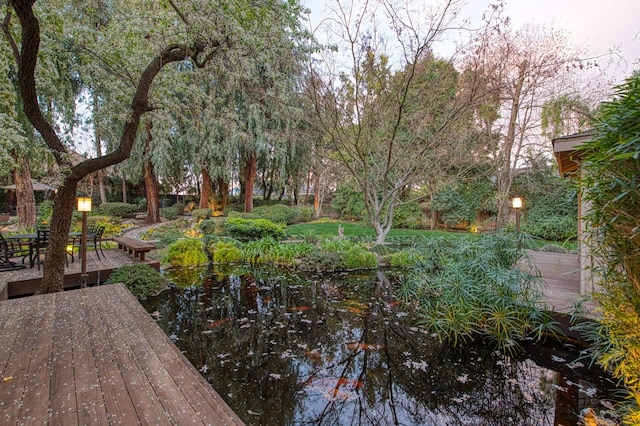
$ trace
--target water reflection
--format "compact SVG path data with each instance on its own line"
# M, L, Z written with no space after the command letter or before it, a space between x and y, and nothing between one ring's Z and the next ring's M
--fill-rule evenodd
M577 424L578 412L587 406L599 411L608 404L605 389L614 386L580 364L570 364L577 354L555 347L552 354L539 356L549 361L543 368L529 357L513 360L480 344L456 348L444 345L415 327L410 315L394 300L391 282L383 272L363 275L351 274L302 276L273 270L258 270L249 275L216 274L206 271L201 285L172 289L144 303L158 323L240 417L250 425L327 425L348 424L371 425L532 425ZM539 348L532 347L532 357L539 353Z

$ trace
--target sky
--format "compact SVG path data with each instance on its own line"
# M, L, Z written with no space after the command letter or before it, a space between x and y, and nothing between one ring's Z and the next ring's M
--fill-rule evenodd
M565 30L569 42L585 51L589 57L603 56L612 50L618 51L623 60L618 60L618 56L609 71L613 79L620 80L629 75L634 68L640 68L640 0L504 0L505 8L505 15L511 19L512 28L516 29L526 24L532 23L543 26L553 26ZM467 0L462 9L460 17L478 23L492 0ZM326 15L326 5L336 0L302 0L311 11L310 19L312 24L320 22ZM416 0L425 2L432 0Z

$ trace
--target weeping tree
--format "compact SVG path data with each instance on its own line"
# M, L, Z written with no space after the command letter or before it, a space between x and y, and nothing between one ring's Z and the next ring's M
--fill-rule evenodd
M153 43L155 53L146 59L146 64L129 93L132 93L117 147L102 156L73 164L67 147L52 122L47 119L39 102L39 88L36 83L36 77L41 38L40 21L35 0L9 0L4 22L10 29L4 33L14 49L14 57L18 71L18 85L25 114L41 136L54 157L60 172L60 184L54 200L54 209L51 224L51 238L40 289L41 293L62 291L67 239L75 202L77 184L85 176L128 159L135 141L142 116L153 108L148 97L154 80L163 68L171 64L187 61L197 67L202 67L214 57L242 43L244 32L251 34L251 27L264 20L271 24L271 5L265 5L248 19L246 11L258 7L251 2L234 1L222 7L206 2L194 1L182 4L180 10L171 0L166 7L169 12L173 12L173 19L159 20L144 13L131 13L134 5L126 2L114 4L110 12L114 13L113 22L123 23L128 19L150 18L145 22L129 22L129 28L137 30L125 46L132 48L133 57L143 54L135 49L136 43ZM160 29L164 30L161 39L153 39ZM92 49L89 44L78 48L84 51ZM277 8L286 7L287 4L278 4ZM13 19L14 12L17 20Z

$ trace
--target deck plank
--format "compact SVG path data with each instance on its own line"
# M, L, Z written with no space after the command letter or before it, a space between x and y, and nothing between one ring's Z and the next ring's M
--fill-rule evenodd
M20 411L24 403L23 399L27 382L27 374L29 367L30 359L34 341L34 335L33 331L39 327L42 314L42 309L43 301L39 300L31 304L20 301L20 307L26 316L18 327L18 333L15 339L13 347L6 364L5 373L5 377L10 380L0 383L0 406L2 409L2 424L17 424Z
M243 423L179 351L124 286L117 284L0 302L0 326L5 332L0 335L0 366L4 366L3 374L15 378L0 384L0 424L39 424L62 425L93 424L155 424L178 425L188 424L239 425Z
M72 367L73 361L72 328L76 325L68 322L72 314L72 310L76 308L69 301L64 293L58 293L56 297L56 314L54 328L54 339L52 349L51 377L50 398L50 426L78 425L79 421L77 413L76 392L74 372Z
M33 424L37 423L38 419L48 418L50 386L51 366L51 355L53 336L53 327L55 315L55 303L44 303L39 306L42 313L34 337L30 358L29 367L25 379L25 383L24 396L34 400L34 403L23 404L21 408L19 422L22 424Z

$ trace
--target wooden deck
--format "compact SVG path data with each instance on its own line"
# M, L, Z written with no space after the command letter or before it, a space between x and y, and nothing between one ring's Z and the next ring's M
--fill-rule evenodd
M5 300L9 298L33 294L38 290L42 276L42 266L39 271L36 267L30 268L27 266L26 268L17 270L0 272L0 300ZM138 263L141 261L121 250L115 249L104 249L104 256L99 260L92 250L87 255L87 262L88 284L94 284L106 281L112 270L121 266L128 264ZM75 288L80 286L81 280L81 261L77 258L65 268L64 288ZM158 270L161 268L159 262L147 259L143 261Z
M241 425L242 422L188 361L123 285L115 284L0 302L0 425L25 424L76 425L83 424L175 424Z
M580 289L580 268L578 256L575 254L555 253L535 251L527 251L536 267L539 271L543 280L546 284L545 293L547 301L554 312L563 313L567 313L571 311L573 307L573 301L581 298ZM591 311L594 306L586 305Z

